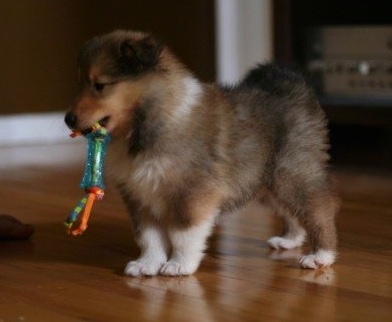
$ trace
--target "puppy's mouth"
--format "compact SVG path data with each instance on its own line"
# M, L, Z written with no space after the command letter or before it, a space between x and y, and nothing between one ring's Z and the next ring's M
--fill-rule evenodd
M107 116L98 121L99 125L106 128L110 119L110 116Z
M110 116L107 116L103 118L98 121L97 123L101 126L105 128L107 128L108 123L110 119ZM92 132L93 128L93 126L90 126L92 127L86 129L82 131L81 132L83 136L84 134L84 136Z

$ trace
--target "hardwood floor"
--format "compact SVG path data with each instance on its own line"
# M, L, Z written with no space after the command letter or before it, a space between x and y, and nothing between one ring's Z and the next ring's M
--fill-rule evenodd
M265 242L267 238L279 232L281 222L267 209L252 202L243 212L225 217L210 241L210 247L200 269L194 276L178 278L159 277L149 278L123 277L122 272L126 262L138 255L138 250L132 239L132 230L125 209L109 183L105 199L95 205L88 230L81 237L70 237L65 234L63 222L82 194L78 186L82 174L84 146L70 145L52 147L0 148L0 213L7 213L35 226L36 232L30 242L0 242L0 321L199 321L392 321L392 172L348 167L337 168L343 202L338 221L340 240L340 254L338 262L333 267L315 271L299 269L297 259L303 249L283 252L270 250Z

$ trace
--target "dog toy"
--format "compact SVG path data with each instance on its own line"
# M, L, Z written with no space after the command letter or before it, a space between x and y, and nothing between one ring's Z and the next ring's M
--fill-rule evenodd
M101 200L104 195L103 170L105 155L106 157L107 146L111 138L108 131L97 122L85 136L87 140L87 157L85 165L83 177L80 186L84 190L86 194L80 201L65 221L65 225L68 233L75 236L80 235L87 229L87 225L91 210L95 200ZM73 228L74 224L78 219L79 214L83 211L78 228ZM70 137L76 137L83 134L74 130Z

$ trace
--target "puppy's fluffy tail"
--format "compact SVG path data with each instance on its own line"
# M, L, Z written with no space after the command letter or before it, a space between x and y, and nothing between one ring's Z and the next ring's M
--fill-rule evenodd
M290 90L297 86L308 87L305 79L302 74L294 69L286 67L276 65L272 64L261 64L256 67L248 72L242 81L239 86L243 88L256 88L261 89L268 93L272 94L279 95L290 92Z

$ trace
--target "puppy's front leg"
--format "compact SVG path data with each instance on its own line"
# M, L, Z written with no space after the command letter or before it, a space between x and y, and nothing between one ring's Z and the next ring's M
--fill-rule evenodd
M206 249L206 241L212 230L215 220L215 216L211 215L202 222L187 228L169 228L169 236L172 246L172 255L169 261L163 265L160 271L162 275L172 276L191 275L197 270L204 255L203 251Z
M137 260L129 262L126 267L124 273L131 276L153 276L158 274L163 264L168 261L169 243L166 233L162 227L155 223L151 222L148 222L141 225L137 242L139 244L141 251L141 255Z

